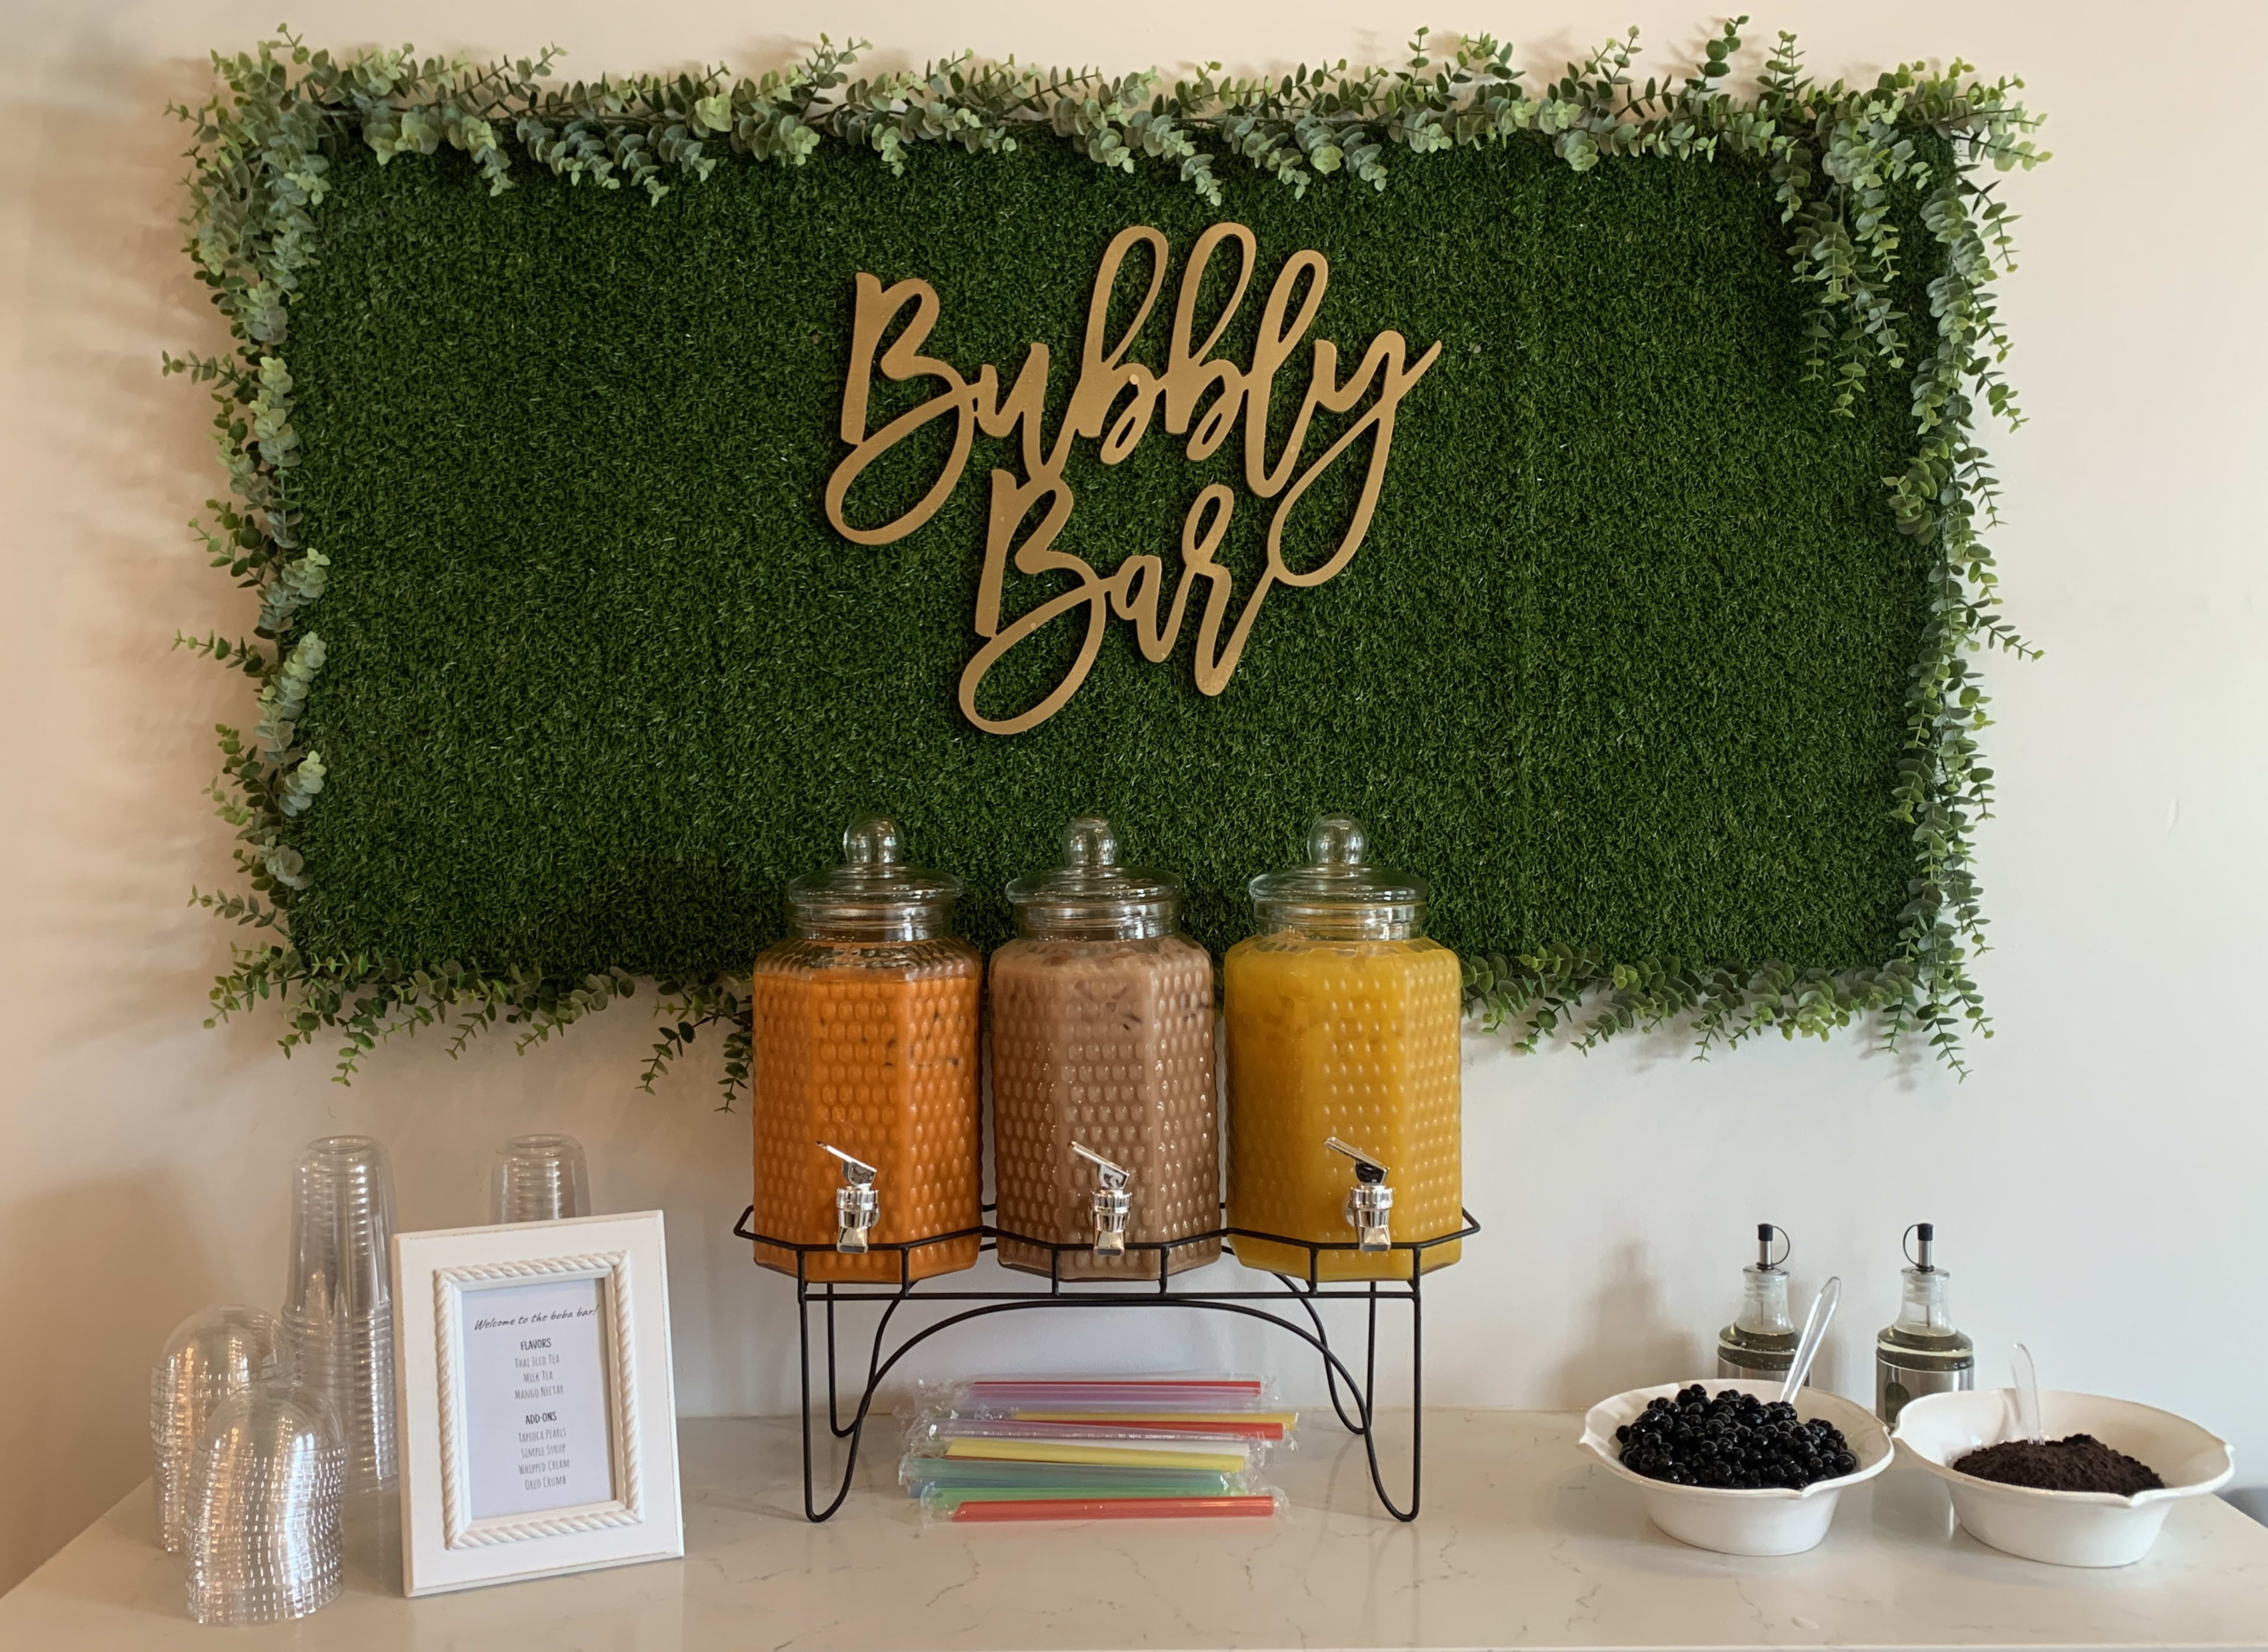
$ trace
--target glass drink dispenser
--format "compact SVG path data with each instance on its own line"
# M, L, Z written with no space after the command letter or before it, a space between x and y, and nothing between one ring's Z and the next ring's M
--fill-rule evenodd
M1005 1265L1067 1278L1158 1278L1160 1253L1126 1248L1212 1230L1219 1222L1212 962L1207 952L1177 929L1181 885L1171 877L1122 867L1108 821L1092 816L1071 820L1063 837L1063 865L1007 886L1020 933L990 959L997 1221L1003 1230L1079 1250L1059 1253L1002 1237L998 1254ZM1214 1259L1221 1249L1217 1237L1163 1252L1170 1273Z
M806 1277L816 1280L897 1280L901 1253L868 1248L978 1227L981 1219L977 1019L982 964L975 949L949 931L959 881L904 864L899 829L887 818L864 817L844 832L844 864L794 880L788 888L792 936L760 955L753 970L755 1230L792 1243L831 1247L806 1256ZM907 1253L906 1272L915 1280L973 1266L980 1243L975 1234ZM758 1243L757 1262L794 1274L796 1253Z
M1368 862L1364 829L1350 816L1326 815L1310 828L1307 864L1251 881L1258 933L1233 946L1223 962L1228 1074L1229 1226L1302 1242L1359 1246L1319 1254L1315 1275L1322 1280L1408 1278L1411 1254L1386 1248L1394 1243L1433 1237L1461 1227L1461 968L1454 952L1423 936L1426 891L1421 881L1380 871ZM1310 1254L1292 1245L1237 1236L1234 1250L1246 1265L1304 1278ZM1457 1260L1462 1245L1452 1242L1417 1254L1425 1272Z

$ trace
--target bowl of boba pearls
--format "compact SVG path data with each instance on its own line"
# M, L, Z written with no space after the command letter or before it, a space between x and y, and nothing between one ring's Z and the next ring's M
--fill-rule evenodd
M1615 1475L1641 1490L1648 1516L1665 1534L1690 1545L1729 1554L1770 1556L1803 1552L1825 1538L1842 1491L1881 1473L1894 1459L1890 1434L1869 1410L1839 1396L1807 1388L1790 1404L1778 1401L1778 1383L1727 1379L1709 1383L1673 1383L1628 1390L1590 1409L1580 1442Z

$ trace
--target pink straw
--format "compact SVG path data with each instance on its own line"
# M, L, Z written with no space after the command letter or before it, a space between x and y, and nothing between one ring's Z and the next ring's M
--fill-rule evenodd
M1274 1515L1276 1504L1272 1495L1210 1496L1144 1498L1140 1497L962 1501L951 1516L955 1523L992 1523L1154 1518L1213 1518L1267 1517Z

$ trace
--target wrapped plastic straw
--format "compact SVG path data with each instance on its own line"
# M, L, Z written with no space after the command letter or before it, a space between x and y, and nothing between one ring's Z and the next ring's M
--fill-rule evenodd
M900 1481L922 1503L924 1521L981 1522L1266 1517L1283 1500L1253 1474L1272 1451L1290 1449L1297 1413L1274 1407L1271 1385L1258 1377L1172 1375L1154 1377L996 1378L924 1387L908 1430Z
M941 1453L960 1441L1048 1441L1160 1449L1233 1449L1245 1453L1249 1466L1259 1466L1273 1449L1287 1449L1290 1442L1222 1428L1161 1428L1116 1423L1060 1422L990 1418L918 1418L908 1428L904 1448L909 1455Z
M931 1486L978 1489L1064 1488L1064 1493L1100 1487L1117 1495L1221 1495L1254 1490L1254 1482L1246 1475L1211 1471L1070 1464L992 1462L931 1457L904 1459L900 1467L900 1482L915 1496Z
M1265 1378L1241 1375L1203 1376L1184 1375L1153 1377L987 1378L940 1386L940 1392L921 1396L925 1405L936 1398L967 1414L987 1414L1021 1408L1217 1412L1269 1409L1273 1385Z
M1241 1495L1164 1498L1072 1497L1002 1501L952 1500L947 1493L924 1493L922 1504L924 1523L980 1523L1148 1519L1224 1519L1274 1517L1283 1501L1279 1493L1263 1492Z
M1115 1483L1085 1484L1072 1482L1058 1486L923 1487L917 1496L955 1507L966 1502L1055 1501L1129 1501L1130 1493ZM1213 1499L1248 1494L1249 1488L1239 1479L1226 1488L1219 1486L1174 1492L1160 1491L1138 1493L1140 1497L1174 1500Z
M1145 1432L1171 1432L1266 1441L1288 1441L1297 1423L1297 1412L1195 1412L1027 1409L1012 1410L1005 1420L1031 1424L1075 1424L1089 1427L1118 1427Z
M1213 1442L1172 1445L1107 1444L1086 1441L1054 1439L953 1439L943 1442L939 1454L951 1458L974 1458L995 1461L1197 1470L1230 1473L1244 1472L1251 1466L1250 1448L1243 1442Z

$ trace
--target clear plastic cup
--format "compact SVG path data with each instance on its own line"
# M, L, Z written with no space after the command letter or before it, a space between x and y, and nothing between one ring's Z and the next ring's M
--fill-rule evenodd
M490 1176L490 1220L497 1224L550 1221L585 1216L592 1213L585 1151L578 1139L565 1134L541 1133L512 1137L497 1148Z
M382 1145L366 1136L320 1139L305 1148L295 1168L290 1273L280 1318L301 1385L328 1402L341 1430L348 1492L390 1489L395 1485L394 1361L390 1243L396 1220L390 1165Z
M167 1552L180 1552L184 1545L187 1515L186 1495L192 1457L214 1412L228 1397L288 1372L289 1359L281 1353L281 1331L274 1316L251 1307L230 1305L206 1309L184 1320L174 1329L151 1374L151 1426L154 1489L161 1541Z

